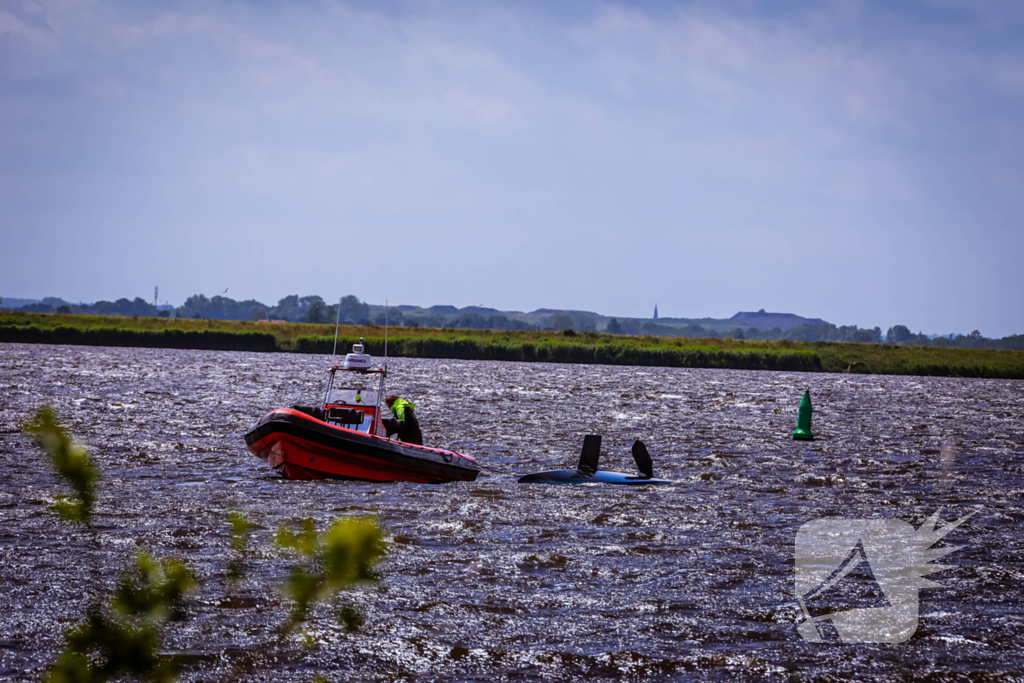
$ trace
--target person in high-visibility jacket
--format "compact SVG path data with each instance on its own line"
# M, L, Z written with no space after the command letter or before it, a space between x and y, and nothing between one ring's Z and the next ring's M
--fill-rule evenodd
M397 433L399 440L408 443L422 445L423 441L422 433L415 412L415 407L411 402L396 395L392 395L385 398L385 403L395 418L386 418L382 420L389 438L393 433Z

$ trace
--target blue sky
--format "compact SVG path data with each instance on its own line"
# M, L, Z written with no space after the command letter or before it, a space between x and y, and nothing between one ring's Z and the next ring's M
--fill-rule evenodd
M1024 4L1008 2L659 2L631 3L111 2L6 0L0 14L0 295L33 298L52 295L79 301L152 295L154 284L172 304L199 292L274 302L285 294L355 295L374 303L486 305L503 309L574 308L624 316L649 316L656 302L662 316L720 316L763 308L863 326L898 324L933 333L979 329L989 337L1024 332L1024 235Z

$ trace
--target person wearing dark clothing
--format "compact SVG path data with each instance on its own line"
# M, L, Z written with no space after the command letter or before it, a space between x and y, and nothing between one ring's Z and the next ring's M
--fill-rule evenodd
M392 434L397 433L399 440L406 443L422 445L423 441L422 433L415 412L415 407L411 402L395 395L385 398L385 403L393 414L394 418L386 418L382 420L389 439Z

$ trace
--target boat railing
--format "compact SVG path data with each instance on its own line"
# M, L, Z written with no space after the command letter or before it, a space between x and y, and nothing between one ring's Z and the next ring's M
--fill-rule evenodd
M322 409L326 412L332 408L353 409L364 412L364 416L356 430L370 434L379 434L383 428L380 424L381 418L381 407L386 373L384 369L377 367L357 369L334 366L331 370L323 400ZM372 380L366 375L375 376ZM345 383L349 386L337 386ZM336 422L328 417L329 422Z

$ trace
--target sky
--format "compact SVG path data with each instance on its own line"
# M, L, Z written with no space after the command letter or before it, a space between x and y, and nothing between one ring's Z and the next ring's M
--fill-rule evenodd
M179 306L192 293L274 302L287 294L355 295L371 303L482 305L508 310L565 308L628 316L714 317L763 308L867 327L901 324L926 333L971 332L997 337L1024 332L1024 229L1024 3L978 0L605 2L456 2L0 0L0 296L90 301L154 295Z

